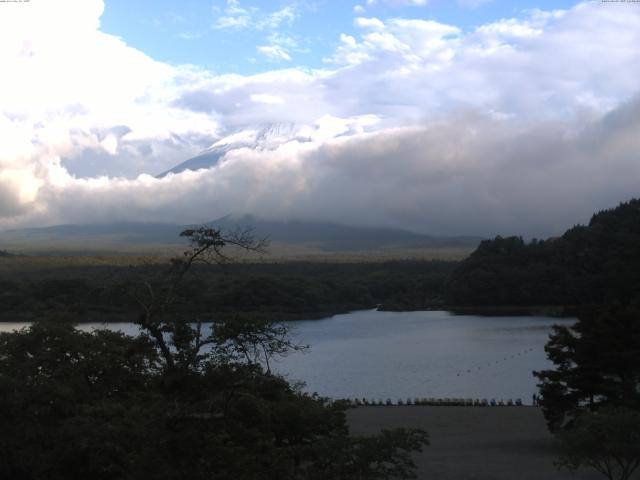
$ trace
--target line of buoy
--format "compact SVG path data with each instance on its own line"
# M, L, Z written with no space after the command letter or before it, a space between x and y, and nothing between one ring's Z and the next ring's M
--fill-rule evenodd
M481 399L475 399L469 398L465 399L459 398L407 398L406 400L400 399L394 402L390 397L384 401L382 399L374 400L369 400L365 398L355 398L342 400L352 407L365 406L478 406L482 407L493 406L523 406L521 398L504 400L503 399L497 400L493 399L489 400L485 398Z
M503 358L503 361L516 358L517 357L534 351L534 348L529 348L522 351ZM468 373L472 373L472 372L472 369L467 369L466 372L461 371L456 373L456 376L462 376ZM493 365L497 365L501 362L497 359L495 362L491 362L487 363L487 366L490 367ZM482 370L482 366L478 366L474 370Z

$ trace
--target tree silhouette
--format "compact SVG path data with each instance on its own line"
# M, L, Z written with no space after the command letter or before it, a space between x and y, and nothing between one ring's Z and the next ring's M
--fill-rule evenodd
M81 332L63 317L39 322L19 332L0 334L0 477L15 480L112 480L150 478L169 480L203 480L212 478L230 480L415 478L415 466L410 456L429 442L426 433L419 429L383 431L378 437L351 437L347 430L344 404L308 394L269 371L269 358L295 349L283 326L237 317L234 321L215 322L211 329L202 322L176 316L170 307L181 297L180 284L199 262L229 261L222 251L228 244L258 252L264 246L247 234L224 236L220 231L204 227L183 232L191 241L191 248L161 276L144 281L133 293L142 311L137 321L144 334L134 337L108 331Z
M550 360L555 364L555 368L534 373L540 381L541 404L549 427L554 431L570 425L583 412L609 405L636 408L640 407L640 311L634 306L602 307L585 311L581 314L577 323L571 327L556 326L545 349Z

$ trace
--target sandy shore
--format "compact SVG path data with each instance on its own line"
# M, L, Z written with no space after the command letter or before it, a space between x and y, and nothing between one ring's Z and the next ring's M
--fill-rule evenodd
M383 428L412 427L425 429L429 433L431 445L415 457L419 468L418 479L443 480L562 480L592 480L605 479L599 473L588 470L572 474L565 470L560 472L554 465L553 437L548 433L541 411L533 407L452 407L396 406L392 407L361 407L349 410L347 414L352 433L361 435L372 434ZM640 478L637 474L633 478Z

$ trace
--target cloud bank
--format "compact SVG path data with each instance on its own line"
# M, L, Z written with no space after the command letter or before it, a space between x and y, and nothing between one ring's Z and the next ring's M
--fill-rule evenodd
M96 0L33 1L27 4L5 4L0 20L0 63L8 74L0 76L0 227L121 220L200 222L231 213L251 213L269 218L301 217L355 223L397 226L433 233L487 235L517 233L540 236L556 234L594 211L639 194L640 110L637 80L640 75L640 9L633 5L586 2L566 11L533 11L514 19L503 19L468 32L430 20L354 18L357 36L344 34L322 69L288 68L251 76L220 75L192 66L172 66L158 62L98 28L104 4ZM194 155L227 134L251 125L278 122L317 125L321 118L334 125L305 143L295 139L267 148L238 148L227 153L213 168L155 179L154 175Z

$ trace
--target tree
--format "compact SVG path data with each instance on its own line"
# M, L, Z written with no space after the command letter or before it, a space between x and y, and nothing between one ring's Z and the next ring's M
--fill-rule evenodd
M606 405L640 408L640 313L637 306L630 305L615 307L602 307L583 311L577 323L571 327L556 326L545 349L549 358L557 368L533 373L540 381L541 405L550 430L555 431L571 425L575 418L585 410L594 410Z
M141 308L137 322L143 330L155 343L168 369L196 368L198 362L204 360L200 355L202 350L216 341L216 332L220 329L212 328L208 334L203 331L201 321L197 320L194 325L187 319L182 318L170 311L170 307L178 300L178 290L185 277L197 263L224 263L232 259L223 252L224 247L230 246L249 252L264 253L267 243L265 239L255 239L249 230L238 229L225 235L221 230L205 226L184 230L180 235L190 241L190 249L184 252L183 257L171 259L171 268L158 277L146 280L132 293ZM267 329L262 333L268 333L269 341L265 337L255 338L256 343L273 345L277 334L280 333L281 348L286 349L294 346L286 342L286 330Z
M549 358L556 366L556 370L549 370L533 373L540 379L541 405L550 430L556 434L561 448L558 465L574 470L581 466L591 467L612 480L627 480L640 465L640 313L635 305L602 307L583 312L574 327L554 327L554 332L545 348Z
M448 300L453 304L475 306L509 305L530 306L553 305L571 307L634 302L640 295L640 199L633 199L614 208L594 214L587 226L578 225L566 231L562 236L542 241L524 242L521 237L499 237L481 242L477 249L457 267L450 277L447 287Z
M180 259L174 261L165 276L145 281L135 293L142 312L137 321L144 333L136 338L109 331L80 332L62 318L39 322L19 332L0 334L0 478L19 480L97 479L102 480L153 478L168 480L235 479L316 479L413 478L415 467L409 454L429 443L425 432L418 430L392 430L375 437L350 437L342 403L306 394L268 370L269 358L295 350L283 326L243 319L215 323L207 330L202 322L176 317L169 306L178 299L180 283L198 261L226 261L221 249L229 244L252 250L261 246L248 235L225 237L220 231L203 227L182 233L191 240L191 249Z
M91 472L86 478L118 478L130 464L128 457L138 443L145 445L143 435L151 433L153 415L157 403L153 398L152 383L161 370L155 350L144 337L131 338L119 333L104 330L88 333L75 330L72 324L60 318L37 323L20 332L0 334L0 459L0 478L12 479L75 478L74 471ZM139 448L138 455L145 456Z
M558 466L573 470L586 466L596 470L611 480L628 480L640 465L640 411L623 408L604 408L596 411L584 413L577 419L573 428L559 435L561 450L560 458L558 462Z

